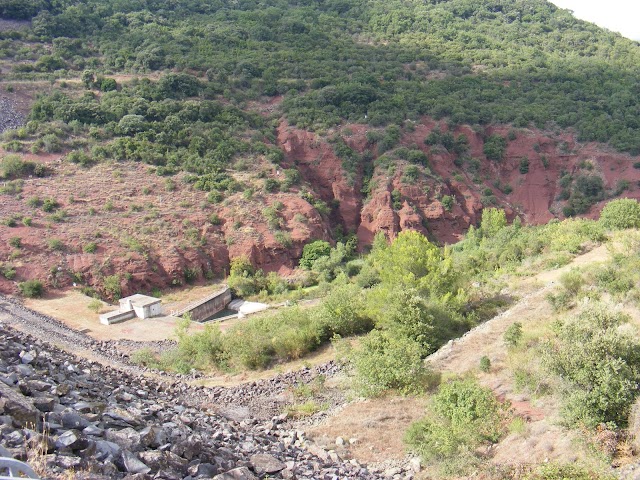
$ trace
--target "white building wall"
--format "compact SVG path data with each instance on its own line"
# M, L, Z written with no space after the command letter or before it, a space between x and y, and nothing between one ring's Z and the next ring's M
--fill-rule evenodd
M145 308L143 307L135 306L135 304L133 308L137 317L142 319L146 318L145 313Z
M151 317L160 316L162 313L162 307L161 303L157 303L150 306L150 315Z

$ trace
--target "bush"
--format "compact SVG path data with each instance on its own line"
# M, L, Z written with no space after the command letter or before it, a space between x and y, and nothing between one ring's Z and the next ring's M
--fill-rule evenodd
M522 324L519 322L515 322L508 327L503 335L503 339L505 343L508 347L517 347L521 341L523 333L522 330Z
M483 152L489 160L500 161L503 159L506 149L507 144L506 139L496 134L494 134L488 137L483 147Z
M503 209L492 208L483 209L481 223L481 232L484 237L492 237L494 236L507 225L506 215Z
M55 251L61 251L64 249L64 245L62 241L60 239L52 238L47 241L48 247L50 250Z
M29 298L34 298L41 297L44 292L44 287L42 282L38 280L27 280L29 281L22 282L17 285L22 295Z
M8 241L9 246L16 248L18 248L18 249L22 247L22 241L21 237L11 237Z
M605 305L593 305L578 315L557 322L553 328L555 335L543 348L543 363L548 370L557 375L563 380L564 414L565 420L572 425L583 424L590 427L609 422L621 427L625 425L640 384L640 344L631 331L618 328L630 319L626 315L613 311Z
M186 318L179 321L174 334L177 336L178 344L173 356L171 358L171 364L164 366L181 373L187 373L193 368L200 370L205 370L222 364L225 358L222 339L222 334L218 326L213 324L206 324L204 330L189 334L190 319Z
M430 376L423 363L421 346L409 338L384 331L374 330L362 339L360 346L352 352L350 357L355 373L354 385L359 394L368 397L378 396L388 390L392 389L404 394L417 393L423 392L428 387Z
M97 246L96 242L89 242L83 246L83 252L86 253L95 253L97 250Z
M50 213L54 211L58 208L59 208L59 204L56 200L51 198L46 198L42 203L42 210L45 212Z
M114 299L119 299L122 293L121 286L121 281L119 275L114 275L108 276L103 279L103 288L108 297Z
M23 160L19 155L6 155L0 163L0 168L2 171L0 178L14 179L29 176L29 175L42 176L46 175L46 168L42 165L37 164L34 162Z
M319 258L324 256L328 257L331 251L331 246L328 242L321 240L317 240L304 245L299 264L301 268L310 269L315 261Z
M345 285L333 289L329 295L323 300L317 312L318 318L323 328L325 338L330 338L335 335L346 336L370 331L373 327L373 323L371 319L364 314L365 306L361 291L356 285Z
M601 213L599 220L605 228L616 230L631 228L636 228L640 227L640 203L634 199L617 199L606 204Z
M413 424L406 433L405 440L425 461L443 461L468 452L487 442L496 443L503 433L501 406L490 389L480 386L473 378L452 380L442 385L433 397L430 413L426 418Z
M8 280L12 280L14 279L16 275L16 271L14 267L12 266L13 265L0 263L0 274Z
M490 359L486 356L482 356L479 362L479 369L483 372L487 373L490 371L491 367L491 363Z

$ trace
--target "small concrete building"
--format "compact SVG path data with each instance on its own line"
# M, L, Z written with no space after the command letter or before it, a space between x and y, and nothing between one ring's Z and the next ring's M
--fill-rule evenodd
M161 315L162 311L160 299L140 294L137 294L124 298L119 301L120 305L120 312L130 311L133 310L138 318L144 319L156 316Z
M100 323L107 325L118 323L136 317L144 319L156 316L162 315L162 308L160 299L140 294L136 294L119 300L120 309L100 315Z

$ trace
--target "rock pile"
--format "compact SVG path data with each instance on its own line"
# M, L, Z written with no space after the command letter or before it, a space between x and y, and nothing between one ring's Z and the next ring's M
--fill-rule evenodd
M25 119L21 113L17 112L10 100L6 98L0 97L0 133L4 132L5 130L14 129L24 125Z
M75 478L108 479L233 479L278 478L314 479L383 478L352 461L346 463L334 453L318 449L311 454L303 433L285 428L283 415L274 416L267 421L259 421L229 407L220 415L194 405L193 389L184 385L165 383L111 369L73 357L32 337L18 333L0 325L0 443L19 459L25 460L50 476L76 471Z

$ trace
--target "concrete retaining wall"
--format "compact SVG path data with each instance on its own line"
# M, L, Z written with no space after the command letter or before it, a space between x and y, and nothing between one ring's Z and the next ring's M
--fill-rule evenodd
M122 312L118 311L114 311L104 314L99 315L100 323L105 325L109 325L121 322L136 317L135 313L132 309L131 311Z
M231 301L232 296L231 291L227 286L209 296L192 304L181 310L172 314L176 316L183 316L187 314L190 314L193 321L201 322L223 310L224 310Z

